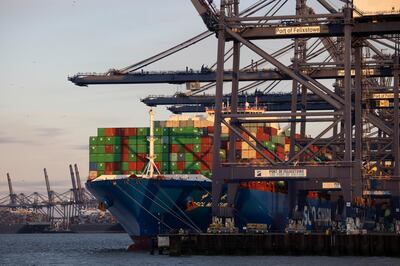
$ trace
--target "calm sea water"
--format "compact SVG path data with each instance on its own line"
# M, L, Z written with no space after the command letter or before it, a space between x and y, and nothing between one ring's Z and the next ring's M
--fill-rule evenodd
M172 257L164 255L150 255L149 253L131 252L126 251L126 247L132 242L126 234L38 234L0 235L0 265L142 265L203 265L217 265L221 266L240 265L305 265L309 266L316 265L321 265L325 266L332 265L338 266L351 265L372 265L376 266L387 265L400 265L400 259L380 257L365 258L361 257L296 257L274 256L257 256L245 257L235 256L231 257L225 256L214 256L210 257L200 256Z

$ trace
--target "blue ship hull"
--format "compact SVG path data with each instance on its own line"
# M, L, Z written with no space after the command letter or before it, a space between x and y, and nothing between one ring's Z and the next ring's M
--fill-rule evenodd
M173 179L162 180L158 179L126 178L113 180L103 180L88 182L86 186L95 197L105 205L131 237L140 236L150 236L182 229L194 231L198 230L205 231L211 222L211 181L196 181ZM240 229L248 223L261 223L268 224L271 230L283 231L288 222L288 194L244 188L238 190L236 202L236 214L235 221ZM315 220L329 225L331 219L330 202L322 200L308 199L303 214L303 221L308 228L312 227Z

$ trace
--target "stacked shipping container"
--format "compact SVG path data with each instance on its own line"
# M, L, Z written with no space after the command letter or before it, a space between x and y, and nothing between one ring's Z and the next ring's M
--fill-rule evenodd
M167 121L156 121L154 130L155 142L155 163L162 174L202 174L210 177L212 164L212 143L213 127L202 121L173 121L174 123ZM96 136L90 137L90 179L105 174L138 174L142 173L148 161L149 146L148 139L150 128L99 128ZM277 157L283 161L288 154L290 145L289 132L282 132L278 133L278 129L263 123L243 125L273 153L265 151L265 154L271 158ZM236 159L244 161L262 159L262 155L258 153L247 143L239 139L235 143L236 153ZM229 147L228 130L224 126L222 130L221 160L225 161ZM256 145L255 141L245 134L245 138ZM316 147L311 147L311 151L316 151Z

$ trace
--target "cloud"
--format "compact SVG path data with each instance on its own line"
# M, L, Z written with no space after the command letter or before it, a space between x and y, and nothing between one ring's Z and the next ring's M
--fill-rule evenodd
M87 151L89 148L90 147L86 144L81 144L83 145L72 145L71 147L75 150L83 150Z
M12 137L0 136L0 144L18 144L33 145L37 145L40 143L31 140L25 139L18 139L14 137Z
M65 132L65 130L60 128L35 128L36 131L39 136L50 137L57 137L64 134Z

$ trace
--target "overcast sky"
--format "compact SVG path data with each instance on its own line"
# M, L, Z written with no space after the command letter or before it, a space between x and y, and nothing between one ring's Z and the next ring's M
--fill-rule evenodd
M88 174L88 137L96 134L97 127L114 127L147 126L148 108L139 101L150 94L172 94L185 88L183 86L171 85L138 85L78 87L67 81L67 76L82 72L104 72L111 68L121 68L140 61L191 37L205 30L203 23L197 14L190 1L176 0L169 1L77 0L62 1L46 0L0 0L0 195L7 193L6 173L10 172L16 193L23 192L44 191L43 167L47 167L52 187L55 191L62 192L70 186L68 163L78 163L83 178ZM198 70L202 64L211 64L215 61L216 49L215 37L148 68L150 70L168 70L183 69L187 66ZM156 119L161 120L169 117L163 106L156 109ZM243 8L256 1L252 0L241 0ZM279 47L277 43L272 42L268 49ZM316 6L316 10L322 10L320 6Z

